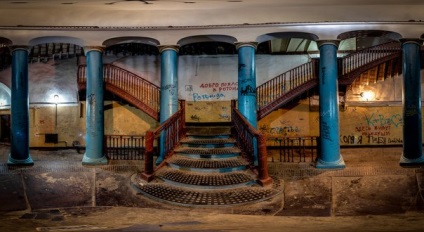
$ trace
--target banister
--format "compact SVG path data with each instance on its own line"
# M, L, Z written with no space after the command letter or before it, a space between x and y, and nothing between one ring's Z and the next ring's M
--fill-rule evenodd
M316 68L318 61L315 59L309 62L298 66L281 74L274 78L262 84L256 88L257 95L258 115L258 119L262 118L274 110L278 108L293 97L294 93L303 92L309 89L314 87L317 83L317 75Z
M267 159L266 136L262 133L254 128L236 108L234 99L231 104L232 106L232 122L233 126L236 131L235 137L238 145L242 150L244 155L249 155L252 157L246 157L250 159L250 164L257 169L258 173L258 182L263 186L267 186L272 184L272 180L269 176L268 171ZM255 164L255 154L257 154L257 164Z
M142 78L136 74L119 67L112 64L105 64L103 70L103 76L105 83L105 88L134 105L158 121L159 102L160 94L160 88L151 82ZM77 78L79 89L84 89L86 85L86 64L78 65Z
M186 132L185 127L185 100L180 100L180 109L173 115L169 118L153 131L146 131L145 158L145 164L144 171L140 177L149 182L153 179L154 170L153 154L154 154L153 148L154 142L162 133L165 138L166 144L164 147L165 150L162 152L165 154L165 158L171 156L174 148L179 144L181 139L185 136ZM157 167L159 167L165 162L163 162Z

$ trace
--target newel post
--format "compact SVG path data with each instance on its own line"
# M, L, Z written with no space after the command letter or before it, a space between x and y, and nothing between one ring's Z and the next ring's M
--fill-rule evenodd
M272 184L272 178L270 178L268 173L267 156L266 140L266 136L264 134L260 133L259 137L257 138L258 144L258 151L259 155L258 163L259 179L259 183L263 186L268 186Z
M153 179L153 151L154 133L151 131L147 131L146 134L145 154L145 164L144 171L141 175L141 178L149 182Z

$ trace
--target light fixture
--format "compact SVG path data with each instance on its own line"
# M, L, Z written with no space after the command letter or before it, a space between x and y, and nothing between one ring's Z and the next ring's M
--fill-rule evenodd
M54 103L57 104L59 100L59 95L55 94L57 95L54 95L53 100L54 98Z
M372 91L365 91L360 93L360 98L361 96L362 100L367 100L365 101L373 100L375 96L374 92Z

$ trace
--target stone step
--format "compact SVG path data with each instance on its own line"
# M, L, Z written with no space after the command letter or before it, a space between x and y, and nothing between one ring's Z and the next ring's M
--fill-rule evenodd
M231 135L231 126L186 126L186 135L189 136L227 136Z
M199 139L214 139L216 138L227 139L231 137L231 135L230 133L224 134L226 133L209 134L209 135L202 134L190 133L186 133L186 137L188 138Z
M172 167L172 168L181 170L198 172L213 173L220 173L238 171L242 170L246 170L246 168L249 163L240 157L233 158L213 159L195 159L187 158L179 155L175 155L167 161L168 166Z
M211 174L189 172L181 170L177 170L169 168L163 168L155 175L168 184L190 188L209 189L223 189L236 188L255 184L256 182L253 174L249 175L247 171L242 172L222 173L209 173Z
M231 147L235 146L236 140L232 138L217 138L213 137L209 138L199 138L187 137L181 140L181 146L192 147L215 148L222 147Z
M180 146L173 150L177 154L188 158L199 159L214 159L227 158L236 157L240 155L241 151L238 147L230 147L212 148L192 147Z
M253 203L266 200L274 196L281 191L273 186L272 188L265 188L257 186L250 186L233 189L203 190L193 189L181 187L178 187L164 183L152 183L146 184L143 180L139 179L139 175L133 175L131 182L133 187L141 194L149 198L165 203L182 206L197 207L210 207L236 205Z

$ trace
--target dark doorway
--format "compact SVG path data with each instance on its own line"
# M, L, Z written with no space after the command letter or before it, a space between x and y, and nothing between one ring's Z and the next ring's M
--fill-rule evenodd
M0 115L0 127L1 125L0 134L0 142L10 143L10 115Z

